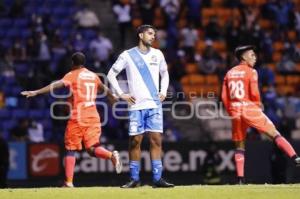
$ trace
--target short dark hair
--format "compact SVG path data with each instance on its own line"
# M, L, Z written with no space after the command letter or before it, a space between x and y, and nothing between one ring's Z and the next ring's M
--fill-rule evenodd
M251 45L242 45L244 46L240 46L236 47L234 53L236 58L240 61L242 60L242 57L243 53L249 50L254 50L254 51L256 50L255 46Z
M75 66L80 66L85 64L85 56L84 54L80 52L77 52L73 54L71 58L72 60L72 64Z
M144 32L149 29L153 29L156 33L156 28L153 26L148 24L145 24L138 26L136 30L137 36L137 38L139 38L139 34Z

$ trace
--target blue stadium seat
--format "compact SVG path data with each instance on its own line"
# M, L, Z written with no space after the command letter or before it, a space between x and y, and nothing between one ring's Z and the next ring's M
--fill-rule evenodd
M24 28L28 26L28 19L24 18L17 18L19 19L15 19L14 24L15 27Z
M6 30L4 28L0 28L0 38L4 38L6 34Z
M66 7L70 7L76 5L76 1L72 0L63 0L63 5Z
M87 39L87 40L91 40L95 38L97 36L97 32L93 30L83 30L82 33L83 37Z
M20 32L20 30L16 28L11 28L7 30L7 32L6 37L11 38L15 38L21 35Z
M50 130L51 132L52 128L52 121L50 120L36 120L39 122L43 125L44 131L49 131Z
M65 8L63 7L55 7L52 11L52 15L55 17L62 17L60 18L68 17L68 13L67 13Z
M9 119L11 116L11 111L7 109L0 109L0 120L3 121L5 119Z
M5 84L9 87L13 85L16 85L17 81L16 83L16 78L12 76L8 77L10 76L6 76L5 79Z
M47 7L37 7L36 12L38 15L46 15L51 13L51 8Z
M20 96L20 93L23 89L21 87L16 85L17 86L12 87L11 89L12 91L11 92L12 96Z
M15 120L10 119L8 120L4 120L3 123L2 127L3 131L8 131L8 132L17 125L17 121Z
M71 29L73 24L72 20L68 19L62 19L60 23L60 27L67 29Z
M7 18L3 18L1 19L0 20L0 26L1 30L3 27L4 29L12 26L13 24L13 23L12 19Z
M48 109L45 109L43 110L44 114L44 118L51 119L51 113L50 112L51 110L47 108Z
M16 110L12 110L12 117L16 119L25 118L29 117L28 116L28 111L23 109L14 109Z
M23 76L27 76L28 72L29 72L30 68L28 64L29 63L24 62L26 63L16 63L15 66L15 71L18 75Z
M45 131L44 129L44 135L45 141L47 141L51 140L52 136L52 131L48 130L50 131Z
M10 132L7 130L3 130L3 128L1 128L2 130L2 136L5 140L9 140L10 136Z
M20 37L25 40L25 39L29 38L32 34L31 30L30 30L26 28L27 29L23 29L20 34Z
M38 109L36 110L30 110L29 113L29 117L35 120L39 120L45 117L44 110L40 110Z
M5 39L1 40L1 46L6 49L9 49L12 45L13 43L11 38L6 38L8 37L4 38Z

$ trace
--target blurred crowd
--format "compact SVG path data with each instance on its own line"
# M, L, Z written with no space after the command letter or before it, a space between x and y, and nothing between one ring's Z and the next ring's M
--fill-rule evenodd
M153 46L160 49L164 52L169 66L170 82L168 101L192 101L198 98L206 98L210 93L214 93L213 98L218 102L222 80L227 70L237 63L232 52L237 45L250 44L257 46L258 60L256 68L258 70L262 97L266 113L270 118L288 137L300 127L297 123L300 117L300 42L300 2L289 0L120 0L108 1L111 5L111 11L116 17L112 23L116 23L119 31L119 43L114 45L109 33L102 26L102 22L95 11L89 7L88 1L64 0L0 0L0 124L3 137L8 140L25 140L33 142L52 141L63 141L64 126L67 120L58 120L51 118L49 108L53 102L60 102L64 99L55 99L49 95L41 96L36 99L29 100L22 98L19 94L21 90L35 89L43 86L56 79L62 78L64 74L70 70L70 55L75 51L83 51L87 56L87 67L94 71L106 74L120 51L127 47L126 41L135 37L132 33L136 27L142 24L153 24L157 29L157 39ZM127 135L127 121L114 119L110 110L108 124L103 127L103 139L125 139ZM165 121L166 141L176 141L180 139L188 139L182 129L188 130L194 127L184 128L175 127L167 112ZM55 115L62 116L68 116L68 109L65 105L54 106ZM201 139L201 128L192 139ZM60 90L58 94L64 94L66 90Z

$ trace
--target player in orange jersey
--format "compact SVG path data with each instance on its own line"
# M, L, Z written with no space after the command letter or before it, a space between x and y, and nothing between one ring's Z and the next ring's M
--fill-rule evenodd
M291 145L284 137L282 137L273 124L263 112L261 106L260 96L258 88L258 76L256 70L253 68L256 62L257 57L254 51L255 50L254 46L249 45L245 46L240 46L235 49L235 55L240 62L239 64L228 71L224 79L222 90L222 100L227 111L232 118L232 138L235 144L236 150L234 157L237 171L238 180L241 185L244 180L244 163L245 159L244 157L245 147L246 131L248 127L256 128L259 132L263 133L272 139L281 150L283 151L295 162L296 166L300 166L300 159Z
M115 167L117 173L120 173L122 169L122 164L119 157L119 153L116 151L111 152L100 146L99 140L101 133L101 129L100 118L96 108L96 103L95 103L97 92L102 91L106 92L109 98L113 100L113 96L110 91L101 81L97 75L84 67L85 59L85 54L78 52L72 55L72 70L68 73L60 80L54 82L45 87L38 90L21 92L21 94L27 97L33 97L37 95L47 93L54 89L64 87L68 87L72 94L72 105L71 116L68 122L65 133L65 142L66 154L64 159L65 163L65 175L66 177L64 186L69 187L73 187L73 181L75 162L75 151L82 150L82 142L83 142L86 150L91 156L99 158L110 159Z

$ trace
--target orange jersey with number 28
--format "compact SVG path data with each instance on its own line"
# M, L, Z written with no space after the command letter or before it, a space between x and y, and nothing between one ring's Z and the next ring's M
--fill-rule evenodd
M257 105L258 107L260 104L260 96L258 88L258 76L256 70L245 64L241 64L234 67L228 71L225 77L223 82L222 93L222 100L228 112L230 113L230 109L241 106Z

